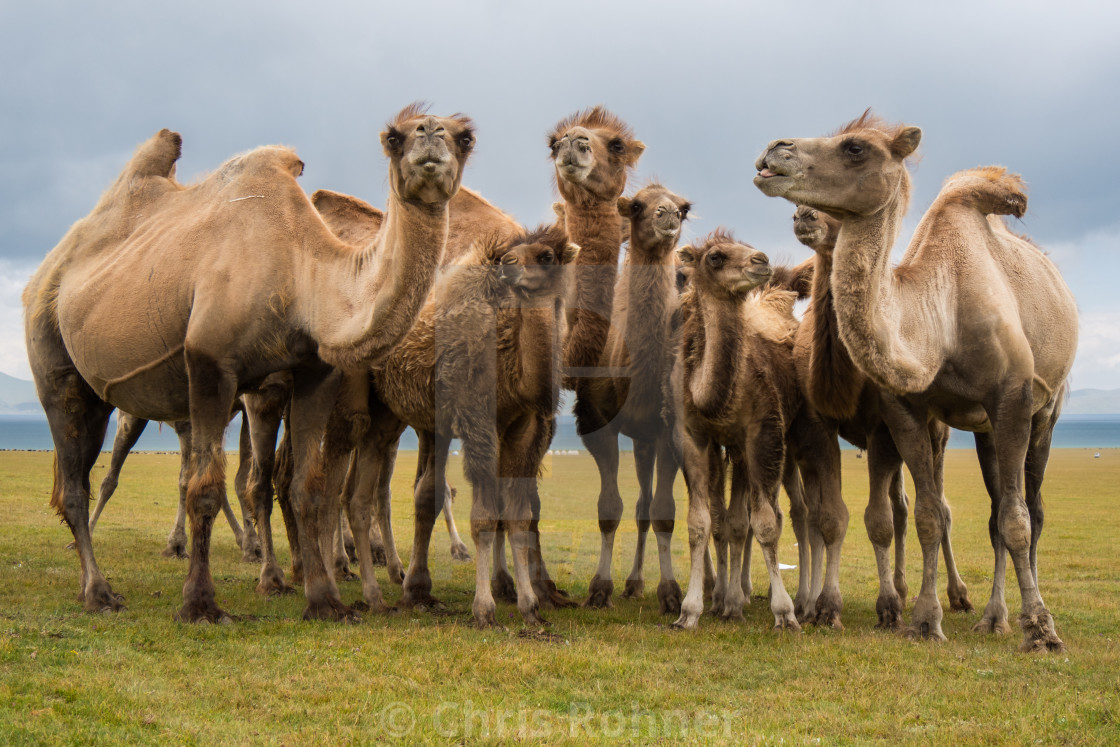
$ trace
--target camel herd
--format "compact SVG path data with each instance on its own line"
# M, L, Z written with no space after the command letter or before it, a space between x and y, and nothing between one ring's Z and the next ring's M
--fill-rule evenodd
M245 508L242 550L261 561L260 593L290 591L269 530L275 491L292 549L292 581L304 585L307 618L349 619L360 609L387 610L374 570L383 561L407 608L434 607L428 550L436 518L452 499L445 472L451 439L461 440L476 564L475 624L494 626L497 600L515 602L527 625L541 625L540 609L575 604L550 578L540 541L538 476L553 435L561 388L574 391L576 426L599 471L600 556L586 605L611 605L614 539L625 508L617 484L620 433L632 439L638 480L636 555L622 595L642 596L646 537L652 528L660 563L658 605L681 628L695 628L705 607L725 618L739 618L751 591L749 565L755 539L766 563L775 628L797 631L804 622L841 628L840 554L849 521L840 486L839 437L867 450L871 490L864 518L879 574L878 626L902 629L907 499L901 467L911 470L923 574L907 633L943 640L937 582L939 548L944 554L953 609L972 609L953 559L942 469L949 426L973 431L992 510L989 528L995 555L994 586L977 631L1009 632L1004 592L1007 555L1012 558L1022 597L1023 650L1059 650L1064 647L1038 589L1036 548L1043 524L1041 485L1076 346L1077 320L1073 296L1044 252L1006 228L1001 215L1022 216L1027 203L1021 179L993 166L961 172L948 178L897 267L889 259L911 196L907 162L922 138L919 128L889 125L867 113L826 138L773 140L755 163L759 191L795 203L794 233L816 256L795 268L772 267L767 256L723 229L678 248L690 201L656 183L625 196L628 177L645 149L629 126L600 106L566 117L547 135L559 194L555 222L529 230L460 183L475 142L474 124L465 116L435 117L415 104L402 110L379 135L389 166L390 195L384 212L340 192L305 194L296 181L304 165L289 148L263 147L235 157L194 185L175 181L181 136L165 129L140 146L115 183L48 255L24 291L27 352L56 447L52 505L71 529L81 568L79 600L89 612L123 608L95 560L91 533L125 455L147 420L175 422L183 442L182 503L190 522L189 566L179 621L229 621L216 602L208 555L214 519L226 502L223 433L234 410L245 412L238 494ZM396 552L390 519L390 483L399 437L409 425L420 435L413 546L407 570ZM689 583L683 597L673 569L674 481L679 467L688 488ZM792 599L778 571L782 486L798 541L800 578ZM91 522L90 479L114 407L122 412L113 468ZM350 536L359 566L363 602L343 603L335 578L350 571L344 538ZM183 510L167 551L186 555ZM470 559L446 510L455 556ZM793 313L797 298L810 299L801 321Z

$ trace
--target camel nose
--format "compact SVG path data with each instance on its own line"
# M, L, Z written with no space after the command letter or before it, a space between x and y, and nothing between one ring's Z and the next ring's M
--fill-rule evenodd
M768 161L772 156L786 160L792 158L792 151L796 144L791 140L776 140L770 142L755 163L756 170L761 171L768 167Z
M752 265L756 265L760 266L769 264L769 259L764 253L758 252L751 257L750 261Z

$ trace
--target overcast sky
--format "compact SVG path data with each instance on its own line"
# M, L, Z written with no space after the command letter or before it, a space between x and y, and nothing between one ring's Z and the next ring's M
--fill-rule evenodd
M234 154L268 142L293 146L306 164L302 186L348 192L384 206L387 185L377 134L388 117L413 100L427 100L436 114L466 112L478 124L478 146L463 181L528 225L548 219L554 197L545 136L555 122L579 109L601 103L626 120L647 146L632 186L656 179L695 203L685 238L722 226L777 259L799 260L809 255L791 236L792 204L763 196L752 184L754 158L772 138L823 135L871 107L888 120L921 126L924 132L904 241L948 174L964 168L997 163L1023 175L1031 188L1028 213L1014 230L1030 235L1054 257L1076 296L1083 317L1074 388L1120 388L1120 83L1120 6L1083 2L763 2L444 2L119 2L0 2L0 371L28 379L19 296L30 274L71 223L87 213L139 143L164 126L183 134L179 179L195 180Z

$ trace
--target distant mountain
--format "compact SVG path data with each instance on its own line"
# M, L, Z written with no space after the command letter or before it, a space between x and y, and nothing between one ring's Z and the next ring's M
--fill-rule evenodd
M1107 390L1093 389L1079 389L1072 392L1069 400L1063 409L1063 413L1074 414L1120 414L1120 389Z
M42 413L42 408L36 393L33 382L21 379L0 373L0 413L9 414L29 414Z

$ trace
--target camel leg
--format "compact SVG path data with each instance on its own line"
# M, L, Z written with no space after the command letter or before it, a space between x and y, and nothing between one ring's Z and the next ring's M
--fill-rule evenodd
M894 571L893 576L894 588L900 600L901 606L904 608L908 600L909 587L906 581L906 538L909 519L909 500L905 490L905 479L901 457L897 456L897 467L890 480L888 491L892 515L894 532ZM891 440L891 450L898 455Z
M674 629L696 629L704 607L704 586L705 568L711 561L705 562L712 530L712 521L708 498L710 490L709 479L711 475L709 450L714 450L714 445L707 441L698 442L688 433L679 438L681 446L681 468L685 477L689 501L687 518L690 556L690 578L685 596L681 604L681 614L673 624Z
M89 522L89 529L92 533L105 506L114 493L118 485L120 472L127 457L139 439L149 421L122 412L118 412L116 433L109 468L100 485L98 501ZM67 547L73 549L73 543Z
M609 428L604 427L582 435L584 443L596 461L601 483L597 509L601 540L601 547L597 569L589 585L589 596L585 604L589 607L610 607L613 593L612 568L614 542L617 529L620 523L623 510L623 503L617 487L618 459L618 436Z
M666 432L661 434L657 442L656 461L656 485L651 508L651 520L654 536L657 543L660 571L660 579L657 590L660 614L679 615L682 596L682 591L675 577L672 560L671 542L675 524L676 503L673 492L678 466ZM745 588L745 594L750 592Z
M722 449L717 445L713 445L708 451L709 464L708 491L708 506L711 517L711 534L714 551L715 568L711 599L710 614L717 615L722 613L727 591L728 565L727 506L725 500L725 471L723 463Z
M915 482L916 494L914 518L923 558L922 585L912 611L912 621L907 633L911 636L943 641L945 637L941 628L943 612L937 593L938 554L943 534L943 513L941 509L941 491L935 471L935 463L925 412L893 397L883 396L882 412L896 446Z
M342 602L333 573L328 572L323 551L332 552L332 546L321 544L325 534L329 539L333 528L321 524L337 522L337 494L329 495L323 444L332 435L327 428L339 397L342 375L339 371L319 369L299 370L294 377L291 411L286 432L291 434L292 468L291 493L292 508L296 519L306 601L303 619L354 620L358 618L351 608Z
M641 598L644 593L644 575L643 570L647 537L650 526L650 508L653 498L652 491L657 443L642 439L633 439L633 449L637 480L639 485L639 494L635 510L635 518L637 531L635 555L631 571L626 579L624 590L621 596L625 598Z
M183 606L174 616L181 622L217 622L230 620L229 615L217 606L209 559L214 520L221 506L226 486L225 472L224 433L236 395L237 381L219 365L218 361L204 354L195 354L188 348L185 353L189 384L191 478L188 485L186 499L190 525L190 553L188 575L183 587Z
M373 547L369 541L361 541L357 539L370 537L372 525L372 509L377 500L377 492L366 490L353 490L343 493L345 511L355 538L355 552L359 566L362 589L363 601L367 608L379 612L388 610L376 577ZM380 478L376 471L382 466L379 459L365 459L362 455L377 451L377 442L366 435L355 450L351 464L352 468L358 469L357 465L362 464L364 483L375 482Z
M1062 399L1058 396L1056 407L1045 409L1036 414L1032 420L1031 436L1025 462L1025 497L1031 520L1030 564L1037 585L1038 579L1037 556L1037 547L1043 527L1044 517L1041 489L1050 453L1053 431L1060 413Z
M436 487L445 483L445 468L450 440L442 436L437 436L429 432L419 432L420 442L429 441L421 450L426 457L422 475L417 481L414 490L415 523L412 556L403 583L404 590L400 602L402 606L429 609L439 609L443 607L442 603L430 594L432 587L428 560L431 537L437 513L439 491ZM487 580L487 592L489 592L489 574Z
M578 606L578 602L572 599L568 592L558 587L549 574L542 547L540 529L541 507L538 480L542 464L552 440L555 430L555 417L538 415L533 418L531 427L524 432L516 477L527 478L523 484L532 514L529 531L532 542L529 552L529 567L531 581L539 602L542 608L569 608Z
M38 393L48 419L55 447L54 478L50 504L71 530L80 563L80 582L78 600L88 612L124 609L124 598L113 591L98 567L94 554L89 526L90 473L99 455L113 408L99 398L75 370L56 329L45 319L31 319L29 323L28 338L29 358Z
M289 398L288 387L277 383L256 392L242 394L245 422L248 426L251 450L250 467L246 480L245 499L254 515L254 524L260 541L261 567L256 592L263 594L291 593L295 590L285 582L284 574L276 559L271 522L273 503L272 479L276 461L276 443L285 404ZM291 548L294 558L300 551L296 544Z
M783 484L790 503L789 517L797 541L799 581L797 594L794 599L795 615L799 622L804 622L812 616L814 608L811 603L811 578L810 572L811 556L810 546L807 534L808 511L804 488L798 468L793 459L787 459L783 471ZM748 527L748 536L744 555L743 574L749 575L749 548L754 538ZM749 605L749 581L743 580L743 587L746 599Z
M993 437L999 471L999 504L998 530L1014 564L1021 597L1020 626L1023 632L1021 651L1060 651L1065 647L1057 634L1052 616L1045 606L1036 582L1030 559L1032 536L1031 516L1023 493L1022 475L1032 434L1031 382L1027 381L1022 386L1012 388L985 408L992 423Z
M252 439L247 415L243 411L239 437L239 464L235 479L235 491L242 514L242 526L237 526L237 520L231 510L227 510L227 519L238 538L238 544L242 551L242 562L255 563L262 561L262 552L257 531L254 526L252 505L248 496L249 477L252 470ZM238 529L244 529L238 536Z
M341 535L345 554L349 562L357 562L356 543L348 517L347 507L353 498L356 488L357 481L358 459L357 448L351 454L342 488L341 499L343 509L340 513ZM371 522L371 538L375 524Z
M897 631L902 626L902 613L905 606L905 592L898 589L899 563L904 561L904 554L900 558L899 543L906 534L905 512L902 517L901 536L898 523L899 509L894 490L902 488L902 461L885 425L880 425L871 435L867 444L867 465L869 476L869 499L864 515L865 527L873 548L879 579L879 593L876 605L878 619L877 628ZM895 569L892 577L890 550L892 539L895 543ZM904 491L901 500L906 501ZM904 504L901 511L907 511Z
M531 447L536 434L538 422L534 416L527 416L510 425L506 430L500 443L499 458L502 515L501 525L507 529L513 557L518 607L527 626L537 627L548 624L539 614L540 602L530 572L530 554L534 546L532 526L533 514L530 495L531 488L535 487L539 466L537 455Z
M275 453L275 462L272 479L274 485L276 503L280 507L291 556L291 580L294 585L304 585L303 555L300 543L300 522L292 498L295 462L289 425L290 419L290 403L284 418L285 425L282 437Z
M713 608L713 612L726 620L742 620L744 604L746 600L741 587L742 560L750 519L748 515L748 479L743 454L737 449L730 449L732 462L730 499L722 522L723 530L728 556L728 576L724 592L722 608L717 609Z
M184 559L188 558L186 525L187 509L187 494L191 473L191 463L192 443L190 421L177 421L172 424L178 438L180 446L180 468L178 484L179 496L176 516L173 527L168 536L165 548L162 552L162 556Z
M395 539L391 519L392 515L391 508L392 497L391 484L400 438L405 426L398 421L397 430L391 437L383 437L377 457L379 461L377 472L378 479L374 486L376 493L377 526L381 549L379 554L377 545L373 544L373 535L371 531L371 549L374 553L374 557L382 556L391 582L397 585L402 585L405 577L405 570L395 544ZM425 463L419 461L417 469Z
M458 533L452 510L452 505L455 492L450 485L445 483L444 490L443 513L450 542L450 552L452 559L461 562L468 562L472 559L469 550Z
M516 583L508 568L505 548L506 528L504 522L500 522L494 538L492 550L493 555L490 585L492 594L497 601L516 603L517 597Z
M766 564L770 585L770 604L775 623L775 630L801 631L795 615L793 602L784 586L778 562L778 546L782 525L782 517L778 500L784 460L785 438L777 424L779 420L771 418L752 426L747 435L746 476L749 482L749 521L760 546ZM807 487L807 493L814 488Z
M949 428L938 421L931 421L929 425L930 431L930 441L932 446L935 466L935 474L942 485L940 499L942 515L943 533L941 547L946 567L946 573L948 584L947 590L951 611L972 612L973 606L967 595L967 588L960 576L956 565L951 542L951 528L952 522L951 509L944 493L943 484L945 450L949 437Z

